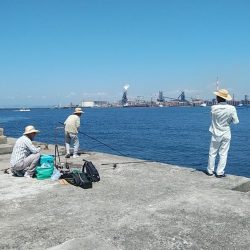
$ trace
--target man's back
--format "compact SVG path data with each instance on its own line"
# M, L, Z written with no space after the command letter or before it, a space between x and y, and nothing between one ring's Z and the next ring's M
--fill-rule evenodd
M212 123L210 127L209 131L216 136L222 136L226 133L229 132L230 134L230 124L233 122L235 124L239 123L236 110L234 106L230 105L225 102L221 102L221 103L212 106L211 111L212 119Z
M80 120L79 116L78 116L74 114L68 117L64 123L65 125L65 131L69 133L76 133L74 134L78 133L78 130L80 126Z

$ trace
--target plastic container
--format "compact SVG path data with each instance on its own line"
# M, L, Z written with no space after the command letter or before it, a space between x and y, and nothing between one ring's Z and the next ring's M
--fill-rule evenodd
M51 176L51 180L53 180L54 181L59 179L62 174L61 173L55 166L54 169L54 170Z

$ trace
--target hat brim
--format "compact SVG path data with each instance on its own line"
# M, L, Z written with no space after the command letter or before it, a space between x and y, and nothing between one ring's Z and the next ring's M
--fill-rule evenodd
M74 114L85 113L82 111L76 111L78 112L74 112Z
M226 97L222 95L221 94L221 93L214 91L216 92L213 92L215 95L220 97L224 99L229 101L232 100L231 94L230 96L229 93Z
M25 135L33 133L39 133L41 131L37 130L33 130L29 131L22 134Z

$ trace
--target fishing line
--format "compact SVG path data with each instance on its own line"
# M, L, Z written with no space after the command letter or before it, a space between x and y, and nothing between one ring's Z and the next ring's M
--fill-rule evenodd
M82 134L88 137L93 140L98 142L107 147L123 156L127 157L131 157L128 155L124 154L116 149L112 147L105 143L104 143L101 141L83 132L79 131L77 132L80 134ZM63 123L59 122L60 124L64 125Z

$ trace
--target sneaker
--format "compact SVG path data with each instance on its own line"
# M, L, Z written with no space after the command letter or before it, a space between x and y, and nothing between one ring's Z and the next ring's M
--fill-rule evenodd
M73 158L79 158L79 155L73 155Z
M23 170L14 170L12 169L13 176L18 177L23 177L25 173L24 172Z
M70 154L66 154L65 157L66 158L70 158Z
M218 178L221 178L226 177L226 174L225 173L221 175L217 175L216 173L216 177Z
M32 178L32 176L26 172L25 171L24 177L28 178Z
M205 171L205 174L209 176L213 176L214 174L215 173L211 173L207 171Z

